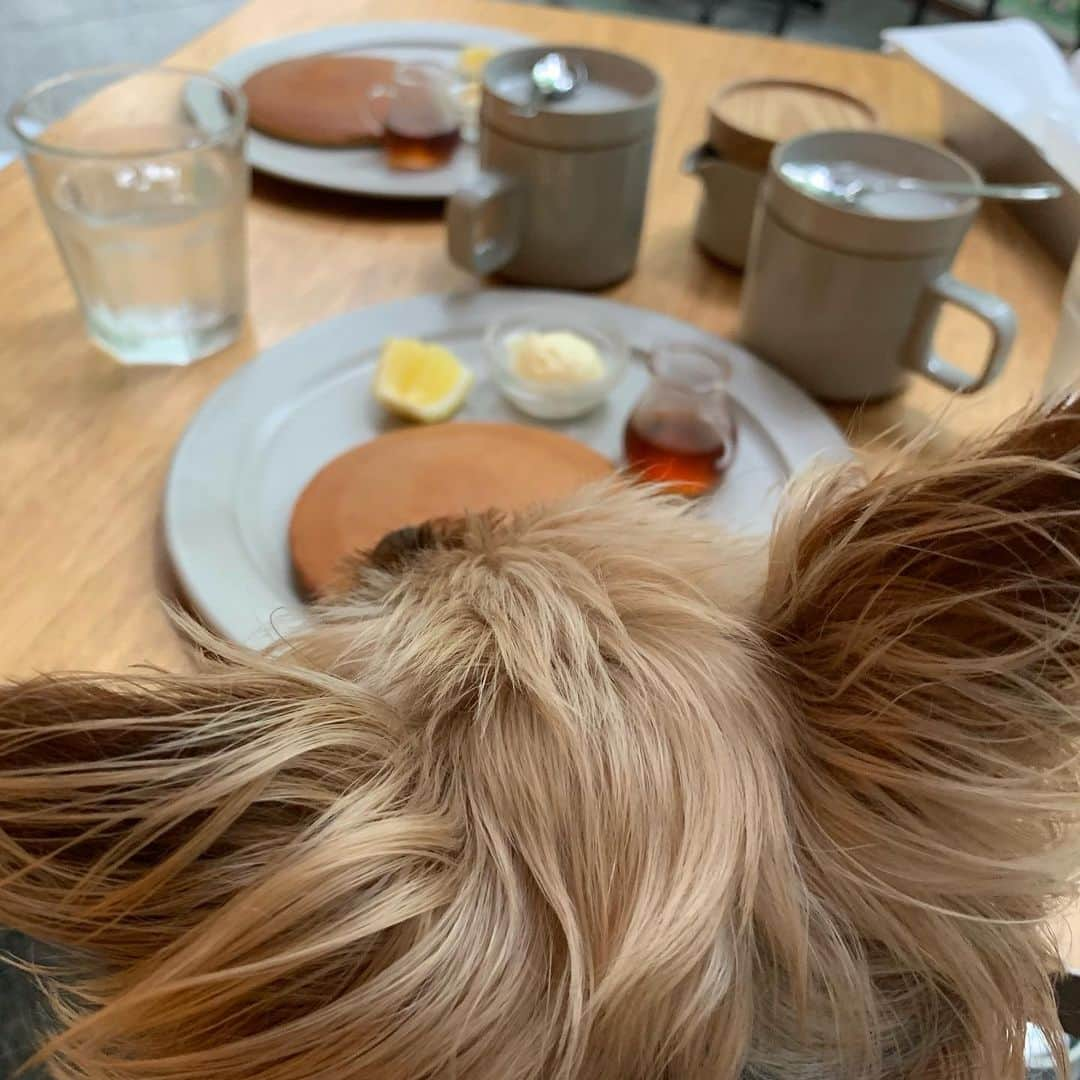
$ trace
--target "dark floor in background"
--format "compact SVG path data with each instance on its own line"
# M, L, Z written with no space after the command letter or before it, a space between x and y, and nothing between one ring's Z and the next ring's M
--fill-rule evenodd
M17 1069L30 1055L37 1044L37 1028L40 1018L36 1012L38 995L30 976L13 966L0 962L0 1078L13 1078ZM0 953L26 960L32 959L33 945L27 938L13 932L0 931ZM44 1074L37 1070L23 1075L26 1080L44 1080Z
M819 11L798 3L785 35L793 39L834 43L863 49L877 50L882 28L908 24L913 8L912 0L828 0L824 11ZM712 24L721 28L765 34L771 33L778 5L774 0L718 0ZM695 21L701 8L694 0L575 0L570 6L587 9L624 12L689 21ZM939 21L937 16L929 13L925 22Z

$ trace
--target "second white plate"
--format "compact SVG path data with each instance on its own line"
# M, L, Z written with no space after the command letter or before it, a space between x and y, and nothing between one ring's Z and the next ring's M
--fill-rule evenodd
M459 418L536 423L510 407L488 376L482 336L490 322L521 309L552 308L563 314L613 324L633 347L644 350L668 341L716 343L710 334L667 316L584 295L534 291L486 290L463 294L425 296L354 311L309 328L264 352L223 384L197 413L176 450L165 494L164 518L166 542L178 577L191 602L209 625L232 640L258 647L305 619L306 608L293 584L287 534L293 504L313 475L338 454L396 425L371 398L370 381L384 339L408 334L448 345L476 372L477 380ZM852 452L829 417L793 383L743 350L735 351L731 389L738 429L738 453L724 482L710 498L699 500L703 511L742 533L767 534L782 490L789 477L816 459L843 460ZM583 418L551 425L620 462L624 420L649 379L643 365L632 361L612 400Z
M533 44L533 39L499 28L439 22L393 22L335 26L260 43L228 57L212 70L238 87L255 72L280 61L325 53L343 54L364 53L399 60L433 60L455 70L460 49L473 44L502 50ZM449 197L476 166L475 150L462 144L451 161L443 168L414 173L390 170L379 148L320 148L279 140L250 129L247 144L247 157L252 166L266 173L303 184L370 196L406 199L437 199ZM215 90L188 93L187 106L212 128L223 107Z

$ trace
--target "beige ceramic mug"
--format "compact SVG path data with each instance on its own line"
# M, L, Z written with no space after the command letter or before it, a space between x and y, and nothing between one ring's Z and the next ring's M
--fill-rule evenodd
M539 46L507 52L493 59L485 69L480 125L480 169L448 200L446 216L449 255L460 267L479 275L496 273L513 282L565 289L597 289L626 278L635 267L642 230L660 90L657 74L634 59L613 52L569 46ZM581 75L580 86L569 96L555 102L536 102L531 90L530 71L548 51L560 51Z
M934 180L980 182L977 172L958 156L930 144L874 132L836 131L804 135L779 146L773 154L756 213L744 287L740 337L750 349L780 368L816 396L829 400L855 402L884 398L902 390L912 374L919 374L955 392L972 393L987 385L1001 372L1015 337L1016 317L1006 301L955 279L948 271L977 210L979 200L969 197L877 203L874 211L828 203L797 188L780 171L786 163L844 162L891 174ZM963 369L933 351L934 330L944 304L953 304L970 312L990 327L991 341L985 356L965 358Z

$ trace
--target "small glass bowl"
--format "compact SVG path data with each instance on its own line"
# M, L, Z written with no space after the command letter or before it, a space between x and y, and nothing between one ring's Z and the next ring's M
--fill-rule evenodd
M593 410L606 400L623 375L628 361L628 346L619 332L612 327L579 317L560 313L556 310L521 310L490 325L485 336L485 347L493 378L506 398L521 411L537 419L554 420L574 418ZM604 376L591 382L559 386L523 378L510 367L512 357L508 344L515 336L530 332L571 332L590 342L596 349L605 367Z

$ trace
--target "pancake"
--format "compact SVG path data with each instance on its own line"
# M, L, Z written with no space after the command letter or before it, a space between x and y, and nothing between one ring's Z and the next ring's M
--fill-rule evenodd
M494 508L511 510L560 497L613 471L608 459L578 441L544 428L513 424L458 422L398 430L378 437L339 456L324 467L304 489L294 508L288 537L298 584L309 595L323 594L334 582L343 557L371 549L390 531L432 519Z
M381 138L381 126L369 109L369 93L374 86L392 82L395 64L392 60L366 56L317 55L279 62L256 72L242 85L249 102L249 121L252 128L272 137L314 146L335 147L374 145Z

